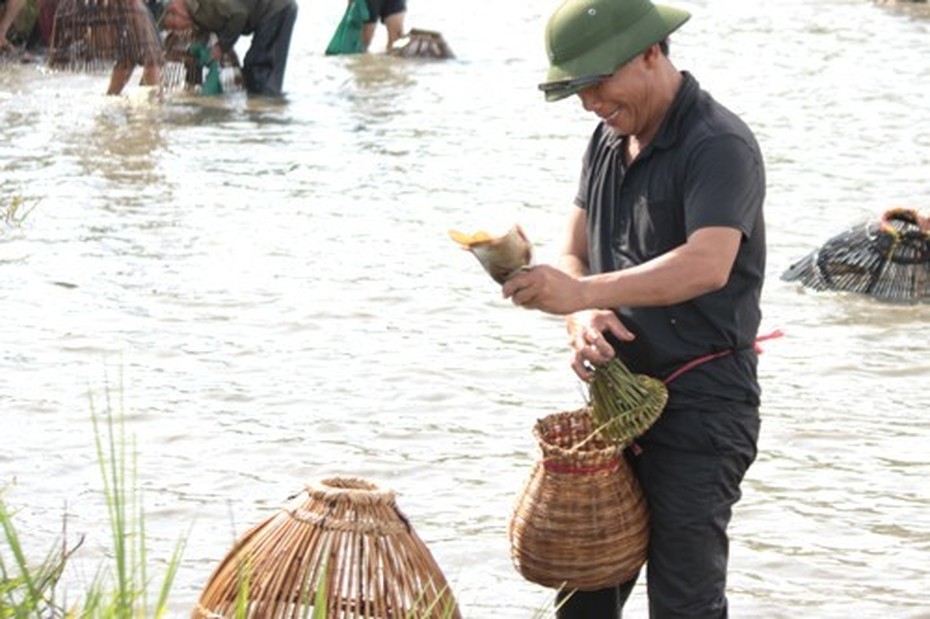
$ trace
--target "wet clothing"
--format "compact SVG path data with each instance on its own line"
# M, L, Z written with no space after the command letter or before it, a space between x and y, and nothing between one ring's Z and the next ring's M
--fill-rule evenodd
M240 35L252 35L251 43L243 62L242 72L246 90L251 94L279 96L283 93L283 82L291 38L298 11L296 0L186 0L193 20L201 29L216 33L220 45L224 52L231 52Z
M737 228L743 236L729 281L722 289L673 306L615 309L622 322L637 336L631 343L611 341L620 359L634 372L665 378L690 361L730 349L733 353L695 366L669 383L669 401L658 422L637 441L643 452L631 459L650 506L651 527L647 575L651 618L719 619L728 616L725 592L728 551L727 527L746 470L755 458L759 427L759 398L754 345L761 316L759 304L765 269L765 234L762 208L765 194L765 175L761 152L748 126L704 91L693 76L684 71L682 84L654 139L629 166L624 161L626 140L601 123L594 132L585 155L576 206L586 210L590 271L595 274L623 269L645 262L684 244L691 233L706 226ZM559 612L559 618L607 619L621 616L609 600L598 612ZM577 592L580 600L590 595L611 600L610 594Z
M383 22L388 17L397 13L401 13L406 11L406 0L367 0L367 4L369 12L369 20L365 23L376 23L379 19Z

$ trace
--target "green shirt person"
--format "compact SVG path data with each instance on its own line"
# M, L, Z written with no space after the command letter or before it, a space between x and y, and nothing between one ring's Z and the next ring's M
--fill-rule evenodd
M163 24L168 30L183 31L193 28L215 33L219 39L213 54L218 61L225 52L230 52L241 35L251 35L250 46L244 58L242 70L245 88L249 94L279 97L283 94L283 83L291 37L298 12L297 0L170 0L165 10Z

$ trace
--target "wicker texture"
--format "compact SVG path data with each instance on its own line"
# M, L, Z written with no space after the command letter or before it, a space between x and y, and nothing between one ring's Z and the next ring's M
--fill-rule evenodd
M878 220L873 220L855 225L826 241L823 245L789 267L782 275L783 281L797 281L809 288L820 291L832 290L863 294L881 301L911 304L930 301L930 229L926 229L926 220L912 209L890 209Z
M451 59L456 57L442 35L438 32L414 28L402 38L395 42L394 46L387 52L391 55L408 58Z
M193 612L193 618L236 617L237 597L243 588L247 589L247 617L267 619L310 616L318 585L324 585L328 619L370 618L461 619L455 600L439 567L404 515L397 508L393 492L380 490L373 484L357 478L331 478L310 486L288 507L249 530L237 543L211 576Z
M589 389L590 403L589 411L599 432L620 447L625 447L651 427L662 413L668 398L667 388L662 381L642 374L634 374L615 356L609 362L595 368Z
M139 65L162 65L164 61L161 44L151 14L141 0L62 0L55 15L48 57L49 65L55 68L77 71L94 71L110 67L114 62L130 60Z
M166 92L180 91L197 92L203 87L205 70L190 51L192 44L212 45L214 41L208 34L187 30L189 31L170 31L164 36L165 64L161 76L161 87ZM219 60L220 80L223 93L244 91L240 60L234 49L225 52Z
M586 590L594 590L617 585L633 578L645 562L648 543L648 511L644 496L626 460L616 445L596 432L588 409L554 414L538 420L533 429L544 457L535 465L516 503L509 527L512 559L517 570L527 580L547 587Z

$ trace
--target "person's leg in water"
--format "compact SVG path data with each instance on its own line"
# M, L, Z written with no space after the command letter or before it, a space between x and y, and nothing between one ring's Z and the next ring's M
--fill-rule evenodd
M390 50L393 46L394 42L399 39L404 35L404 29L405 11L401 11L387 16L382 20L387 30L387 41L386 50Z
M369 21L365 22L362 27L361 36L362 49L367 52L368 51L375 34L381 9L382 0L351 0L357 2L366 2L369 15Z
M626 583L613 587L591 591L560 591L556 597L556 619L620 619L622 615L622 609L636 582L635 578Z
M369 21L363 24L362 35L363 50L368 51L374 36L379 18L387 30L387 41L386 50L390 50L396 40L402 37L404 33L404 21L406 13L406 0L366 0L369 11Z
M295 1L262 21L254 31L250 46L245 56L242 69L243 78L247 92L251 95L278 97L283 95L283 81L286 68L290 42L298 11L298 6Z
M122 91L130 79L135 67L135 62L129 59L120 59L114 66L111 73L108 89L106 95L119 95Z
M649 502L651 531L646 576L650 616L663 618L724 619L728 617L726 586L729 541L727 531L733 507L741 497L740 484L755 456L759 429L758 410L753 406L721 403L709 410L680 409L672 411L667 410L642 442L643 452L634 460L634 467Z
M161 66L156 63L146 63L143 68L142 76L140 81L140 85L145 86L159 86L161 78Z

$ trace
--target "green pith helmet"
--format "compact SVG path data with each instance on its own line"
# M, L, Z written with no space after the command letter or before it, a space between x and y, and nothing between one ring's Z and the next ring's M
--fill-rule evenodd
M545 81L538 86L545 93L546 101L556 101L576 93L583 88L611 75L615 70L676 30L690 18L690 13L667 6L653 4L648 0L565 0L550 17L545 32L546 49L550 65Z

